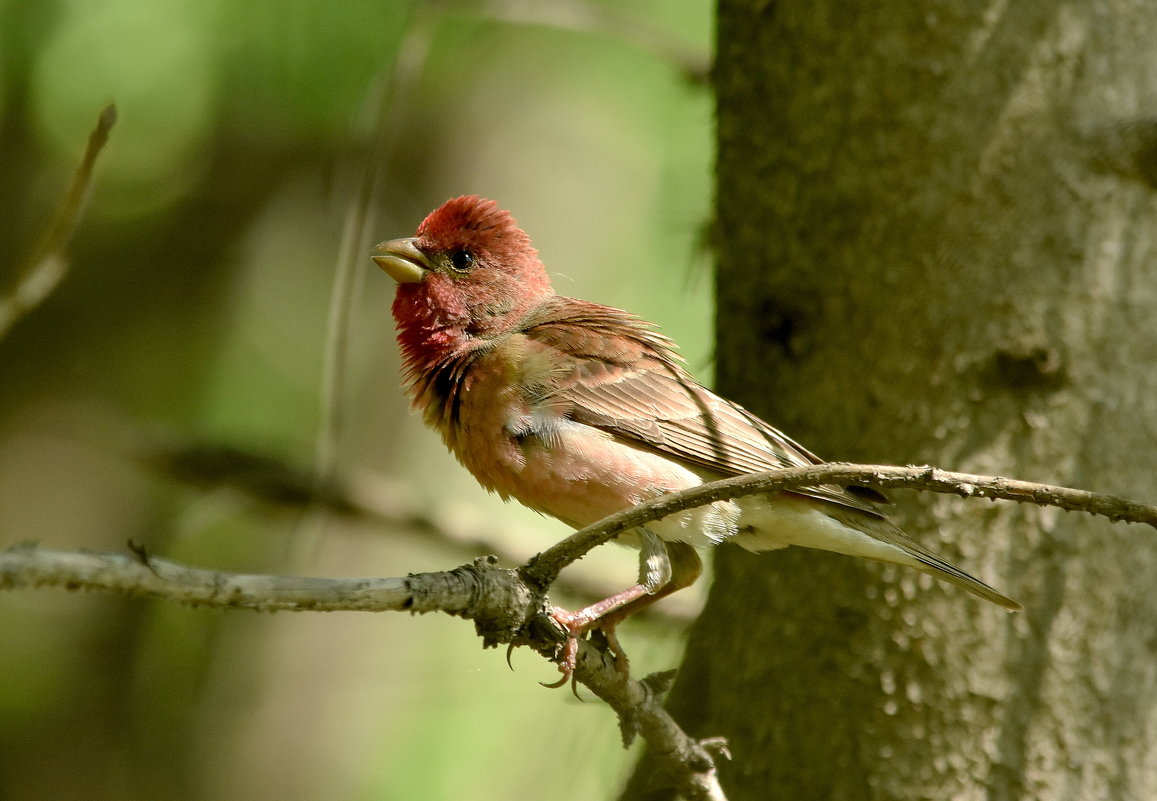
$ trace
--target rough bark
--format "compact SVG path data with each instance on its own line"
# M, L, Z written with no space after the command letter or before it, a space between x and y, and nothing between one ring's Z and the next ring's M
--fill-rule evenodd
M720 0L718 27L718 382L720 389L828 458L998 473L1152 500L1157 461L1157 7L1145 2L821 3ZM693 735L728 737L735 760L720 773L730 799L1137 799L1157 797L1157 598L1150 590L1157 567L1157 540L1148 529L1030 507L899 496L896 517L917 539L1026 604L1024 612L1011 616L915 573L795 548L758 557L721 547L710 601L693 634L669 705ZM631 799L667 797L648 785L646 758L625 794Z

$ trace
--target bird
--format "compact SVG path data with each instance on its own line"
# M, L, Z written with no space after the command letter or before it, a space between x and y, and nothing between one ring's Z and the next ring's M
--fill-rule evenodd
M621 309L556 294L531 239L496 201L465 195L451 198L427 215L413 236L385 241L372 248L371 259L397 283L392 308L407 394L427 425L438 432L447 448L484 488L578 529L643 501L726 477L822 463L819 457L745 408L712 392L690 374L674 343L654 325ZM698 550L728 541L755 552L796 545L916 568L1013 612L1021 605L914 541L888 518L889 498L873 488L828 484L722 501L672 515L621 535L618 541L641 548L639 583L575 612L553 608L550 614L566 632L566 646L559 660L563 683L573 672L578 639L599 628L626 665L614 625L651 603L694 582L703 569Z

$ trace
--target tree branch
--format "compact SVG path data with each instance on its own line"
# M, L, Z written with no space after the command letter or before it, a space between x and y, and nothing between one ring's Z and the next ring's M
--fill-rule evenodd
M192 568L152 556L134 545L131 554L53 551L23 544L0 553L0 590L52 586L70 589L100 589L157 597L188 604L267 611L438 611L473 620L485 647L525 645L552 659L565 637L549 614L546 591L561 569L626 530L686 509L724 499L824 484L861 485L883 488L906 488L975 497L1027 502L1157 527L1157 507L1097 493L996 477L947 472L930 467L899 467L830 463L733 478L656 499L616 514L565 539L516 570L497 566L495 557L484 557L450 571L411 575L404 578L336 579L230 574ZM691 739L667 714L659 700L671 680L670 672L632 681L619 670L603 638L597 634L580 643L574 678L610 705L618 715L625 744L641 734L666 764L666 776L688 800L725 801L716 773L715 757L727 753L719 741Z
M67 272L68 262L65 251L82 218L90 191L97 158L106 143L117 116L116 107L110 104L101 111L96 124L89 136L84 154L58 210L42 242L8 294L0 299L0 338L4 337L19 320L42 303L55 289Z
M733 477L657 498L611 515L577 532L531 559L523 569L528 578L548 585L559 572L594 548L630 529L681 511L717 501L825 484L858 485L887 489L902 488L980 498L1011 500L1107 517L1111 520L1146 524L1157 529L1157 506L1139 503L1118 497L1076 489L999 477L945 471L930 466L906 467L854 464L833 462Z
M525 645L552 659L563 641L563 634L549 615L545 596L525 583L517 570L498 567L493 557L484 557L449 571L415 574L402 578L342 579L233 574L193 568L147 554L142 548L130 544L131 553L93 552L65 552L21 544L0 553L0 590L54 586L74 590L111 590L133 595L148 595L191 605L262 611L408 611L414 614L437 611L473 620L485 647ZM691 739L663 708L661 698L670 683L672 672L635 681L622 674L602 638L581 642L573 677L616 711L625 745L641 734L663 759L668 772L687 798L699 801L726 801L718 784L712 755L714 742Z
M171 479L203 491L227 488L271 510L300 514L320 511L341 518L365 522L429 542L436 541L471 556L481 553L496 554L501 562L512 564L524 560L527 549L513 546L510 537L483 524L453 519L419 500L411 487L368 472L324 480L275 456L227 445L155 442L141 452L145 465ZM608 578L592 571L575 571L560 576L552 587L580 597L603 598L621 589ZM669 625L684 625L697 616L700 604L690 593L683 593L644 611L648 618Z

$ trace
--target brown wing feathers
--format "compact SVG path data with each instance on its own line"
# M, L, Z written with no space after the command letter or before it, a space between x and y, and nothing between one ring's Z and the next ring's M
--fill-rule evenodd
M556 296L551 303L551 322L537 324L529 320L522 334L556 351L556 369L549 399L568 403L571 420L597 427L724 476L820 463L816 456L741 407L711 393L685 371L671 341L634 316L613 308ZM883 495L853 494L843 487L827 485L797 492L879 517Z

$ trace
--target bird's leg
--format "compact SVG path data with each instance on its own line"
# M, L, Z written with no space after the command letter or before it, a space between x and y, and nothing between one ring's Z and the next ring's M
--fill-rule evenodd
M574 612L555 607L550 615L569 633L559 660L559 669L563 676L559 682L550 686L563 686L574 671L579 637L597 628L602 631L616 659L619 670L626 674L629 663L615 633L616 625L632 615L664 597L693 583L702 572L702 562L693 547L684 543L665 542L644 527L640 532L641 545L639 583Z
M655 591L641 596L606 614L598 622L597 628L602 631L617 659L617 666L625 675L629 667L629 661L617 638L616 629L617 624L661 599L691 585L702 574L703 564L696 550L686 543L670 542L666 544L668 577L665 583ZM640 575L645 572L645 559L640 559Z

